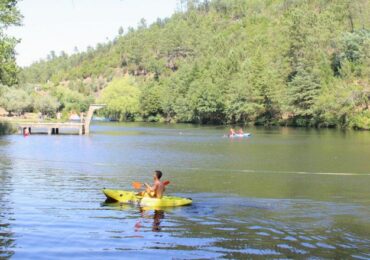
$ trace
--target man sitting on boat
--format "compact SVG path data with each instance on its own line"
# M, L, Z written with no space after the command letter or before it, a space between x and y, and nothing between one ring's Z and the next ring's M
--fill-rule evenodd
M230 128L229 132L229 136L232 136L236 134L234 129L232 128Z
M153 198L157 198L161 199L165 190L165 186L163 182L160 181L160 180L162 176L162 172L158 170L156 170L153 175L154 181L154 182L153 186L148 185L150 184L145 183L146 188L147 187L145 191L141 192L140 195L145 196L147 196Z
M243 135L244 133L241 127L237 132L237 134Z

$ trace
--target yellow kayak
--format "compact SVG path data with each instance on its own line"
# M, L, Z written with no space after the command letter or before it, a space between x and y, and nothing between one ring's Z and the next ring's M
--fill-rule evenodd
M166 207L183 206L192 204L192 199L170 196L164 196L160 199L140 196L136 195L136 192L120 190L108 189L103 189L102 191L106 196L108 201L115 202L135 204L142 206L155 207Z

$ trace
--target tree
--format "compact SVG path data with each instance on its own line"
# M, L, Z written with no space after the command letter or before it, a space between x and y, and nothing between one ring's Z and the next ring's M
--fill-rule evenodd
M62 86L58 86L53 89L52 93L57 99L60 104L60 108L64 110L65 111L81 112L88 111L86 110L90 107L88 106L93 102L93 98L84 95L78 92Z
M359 74L364 74L366 77L366 68L368 63L370 59L370 53L369 55L370 47L370 30L363 29L352 32L347 32L343 34L338 43L338 47L332 58L332 65L335 75L345 77L344 72L342 69L344 64L350 62L350 71Z
M26 91L22 89L9 88L4 91L4 92L0 98L0 106L4 107L8 112L19 114L23 114L24 112L29 111L32 109L32 99L30 95Z
M311 125L312 121L315 102L319 96L321 87L320 76L317 72L318 59L315 47L318 45L317 38L312 36L316 34L317 24L317 17L315 13L311 11L307 12L301 8L295 9L289 14L289 29L288 33L290 41L289 52L289 57L291 65L291 73L288 80L289 105L294 116L295 124L303 126Z
M119 35L122 36L124 32L124 30L122 26L120 26L118 32Z
M145 19L146 18L141 18L141 19L138 25L138 29L146 29L147 27L147 23Z
M192 91L189 92L189 98L191 101L191 106L194 112L193 120L196 122L205 123L219 123L223 121L224 117L224 106L222 94L220 89L209 79L201 80L194 81L191 85Z
M139 104L140 90L133 81L133 80L128 77L118 78L112 80L108 85L102 92L101 97L99 102L105 103L107 105L105 109L107 115L112 118L118 120L122 121L127 120L134 120L139 112Z
M325 91L318 100L315 109L319 119L320 124L324 126L338 126L344 128L350 126L361 128L359 124L361 120L370 122L370 115L368 112L368 98L364 91L364 87L353 84L347 84L338 80L336 80L331 88ZM361 126L365 129L370 127L370 123L365 126Z
M60 104L55 97L48 95L39 95L35 97L34 106L35 109L43 114L43 115L54 116L56 112L60 105Z
M145 86L144 90L141 93L140 100L141 114L146 118L150 117L154 117L162 113L162 109L160 99L161 101L161 91L158 85L156 84L152 84L148 86Z
M255 111L256 115L255 119L256 123L266 125L272 124L274 120L278 120L280 115L280 103L278 98L279 96L277 93L279 88L283 88L282 87L277 79L276 73L271 65L267 61L265 56L261 54L260 50L258 50L255 56L249 65L244 68L247 70L246 75L246 79L250 85L249 96L249 102L254 104Z
M297 125L306 126L312 124L311 120L314 115L314 106L320 92L320 88L321 88L318 76L308 67L303 66L298 68L296 73L293 78L288 84L289 88L290 100L290 104L295 117L295 122Z
M10 26L15 25L15 26L20 25L21 19L22 17L17 8L16 9L17 0L1 0L0 3L0 83L6 85L13 85L17 82L17 78L18 68L15 62L15 53L14 49L17 42L19 42L15 38L7 36L4 31Z

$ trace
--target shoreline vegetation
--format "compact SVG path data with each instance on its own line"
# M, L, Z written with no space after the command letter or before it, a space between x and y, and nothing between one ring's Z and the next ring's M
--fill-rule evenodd
M182 2L182 8L169 18L159 19L149 26L143 18L136 28L119 28L117 37L109 42L101 43L70 55L51 51L47 58L20 70L7 65L8 77L0 78L0 106L11 113L20 115L27 112L38 112L51 118L55 117L57 110L65 119L72 113L86 112L91 103L104 103L108 106L97 114L115 121L134 121L234 125L249 125L344 128L370 130L370 2L341 0L333 1L289 1L285 0L267 1L222 0L204 1L187 0ZM20 19L15 11L16 23ZM16 4L15 0L5 0Z
M14 117L0 117L0 136L5 135L17 134L17 129L16 125L19 123L45 123L64 122L68 122L65 120L57 120L53 118L42 120L27 119ZM228 126L235 128L242 128L242 129L254 126L259 127L257 126L264 127L274 127L272 128L278 127L301 128L308 128L310 127L292 125L284 124L284 123L272 125L265 126L252 124L248 124L240 125L234 124L228 125L224 125L225 127ZM128 123L133 122L137 122L161 124L184 124L183 122L167 122L163 120L159 121L155 121L149 122L144 120L138 121L129 121L107 120L97 120L97 122L111 122L109 123L126 122ZM332 129L351 130L350 128L328 127L314 127L317 129ZM206 124L186 123L186 124L199 125L205 125ZM208 124L208 126L212 125L213 126L220 126L220 124ZM366 131L370 129L353 129L356 130L362 130Z
M12 134L16 133L16 128L15 128L13 123L8 121L4 121L0 119L0 135L5 135Z

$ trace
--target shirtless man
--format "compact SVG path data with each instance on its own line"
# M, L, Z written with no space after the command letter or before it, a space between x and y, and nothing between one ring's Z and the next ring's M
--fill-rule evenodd
M146 183L145 184L145 185L147 188L143 195L147 195L153 198L162 198L163 194L165 190L165 186L160 180L160 179L162 176L162 172L158 170L156 170L153 175L154 181L153 187Z

